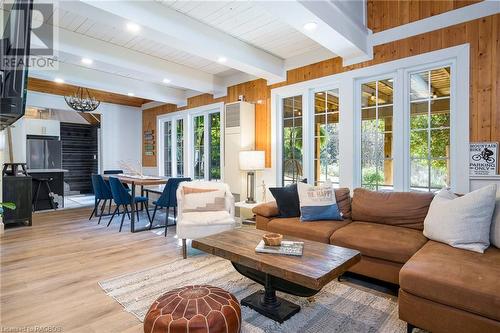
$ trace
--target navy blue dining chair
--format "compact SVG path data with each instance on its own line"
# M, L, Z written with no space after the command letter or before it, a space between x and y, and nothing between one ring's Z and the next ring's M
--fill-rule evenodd
M105 170L104 169L103 174L108 175L110 175L123 174L123 170L119 169L111 169L109 170ZM126 189L130 191L128 184L123 184Z
M155 205L150 225L150 229L151 229L156 212L158 208L166 208L165 231L165 236L167 235L169 212L170 208L174 208L174 225L176 224L177 212L177 199L176 192L178 187L181 182L187 181L191 181L191 178L169 178L165 186L163 191L158 200L152 202Z
M92 175L91 177L92 185L95 197L94 208L89 218L90 221L93 216L98 216L98 207L102 200L105 200L101 207L101 211L100 211L98 224L100 224L101 219L105 209L107 201L109 200L108 215L110 211L113 198L109 185L106 183L101 175Z
M129 213L128 206L130 205L132 210L132 197L119 179L115 177L110 177L109 182L111 190L112 195L116 205L117 206L110 219L107 226L109 227L117 211L119 211L120 206L122 206L127 214ZM135 209L137 216L137 220L139 221L138 203L144 203L146 207L146 211L147 215L149 221L151 221L148 208L148 198L141 196L135 196ZM122 217L119 231L121 232L125 216L124 212Z

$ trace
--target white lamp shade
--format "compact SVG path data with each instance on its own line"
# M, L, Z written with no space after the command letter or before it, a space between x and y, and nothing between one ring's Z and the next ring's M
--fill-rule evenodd
M239 160L240 170L247 171L261 170L265 168L265 151L240 151L239 156Z

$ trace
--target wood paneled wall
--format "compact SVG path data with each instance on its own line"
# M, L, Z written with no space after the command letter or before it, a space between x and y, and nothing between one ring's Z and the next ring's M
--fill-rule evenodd
M157 145L159 137L156 132L157 131L156 124L157 116L177 111L177 108L175 104L165 104L158 107L143 110L142 117L143 138L142 139L142 163L144 167L156 166L157 162ZM145 151L144 134L145 131L153 131L154 143L153 155L145 155Z
M498 101L500 90L499 80L500 74L500 14L498 14L461 24L381 45L375 47L373 60L351 66L343 67L341 58L333 58L324 61L288 71L286 81L266 87L264 79L244 83L228 88L228 94L225 98L213 99L211 95L206 94L189 98L187 108L223 101L227 102L236 101L239 94L243 94L248 101L262 100L263 104L257 105L256 130L257 148L266 150L266 166L270 166L271 139L270 116L270 90L278 87L386 62L466 43L470 43L470 141L500 141L500 107ZM450 6L451 1L445 1L448 5L436 6L433 1L372 1L368 11L370 24L374 25L375 14L382 17L377 24L376 28L382 30L405 23L411 18L402 17L389 20L389 16L399 16L391 11L397 2L398 12L406 12L407 5L403 2L409 2L409 8L414 8L418 2L418 15L412 12L411 20L420 19L469 4L471 2L453 1L453 7ZM153 163L144 166L157 166Z
M65 96L74 94L79 86L58 83L51 81L34 78L29 78L28 83L28 90L38 92ZM150 102L150 100L122 95L99 90L93 89L89 89L90 93L95 96L97 100L104 102L129 106L140 107L144 104Z
M367 0L367 22L368 26L374 33L377 32L419 20L476 3L483 0L393 0L389 1L383 0Z

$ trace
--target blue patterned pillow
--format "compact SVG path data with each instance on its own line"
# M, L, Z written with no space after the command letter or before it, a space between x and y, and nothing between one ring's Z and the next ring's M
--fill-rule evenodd
M332 220L343 220L342 215L338 207L336 200L334 188L332 187L331 182L321 186L313 186L313 185L297 183L301 215L301 221Z

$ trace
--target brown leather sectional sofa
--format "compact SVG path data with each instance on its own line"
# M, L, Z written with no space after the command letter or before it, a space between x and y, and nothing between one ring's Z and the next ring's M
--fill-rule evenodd
M336 189L337 202L345 221L324 221L302 222L298 218L281 218L275 202L262 204L254 208L257 228L283 234L356 249L362 253L362 260L350 269L353 272L399 285L399 317L408 323L409 331L414 326L433 332L500 332L500 249L492 246L483 254L454 248L444 244L428 240L422 233L424 220L433 197L432 193L374 192L363 189L355 189L351 200L349 188Z

